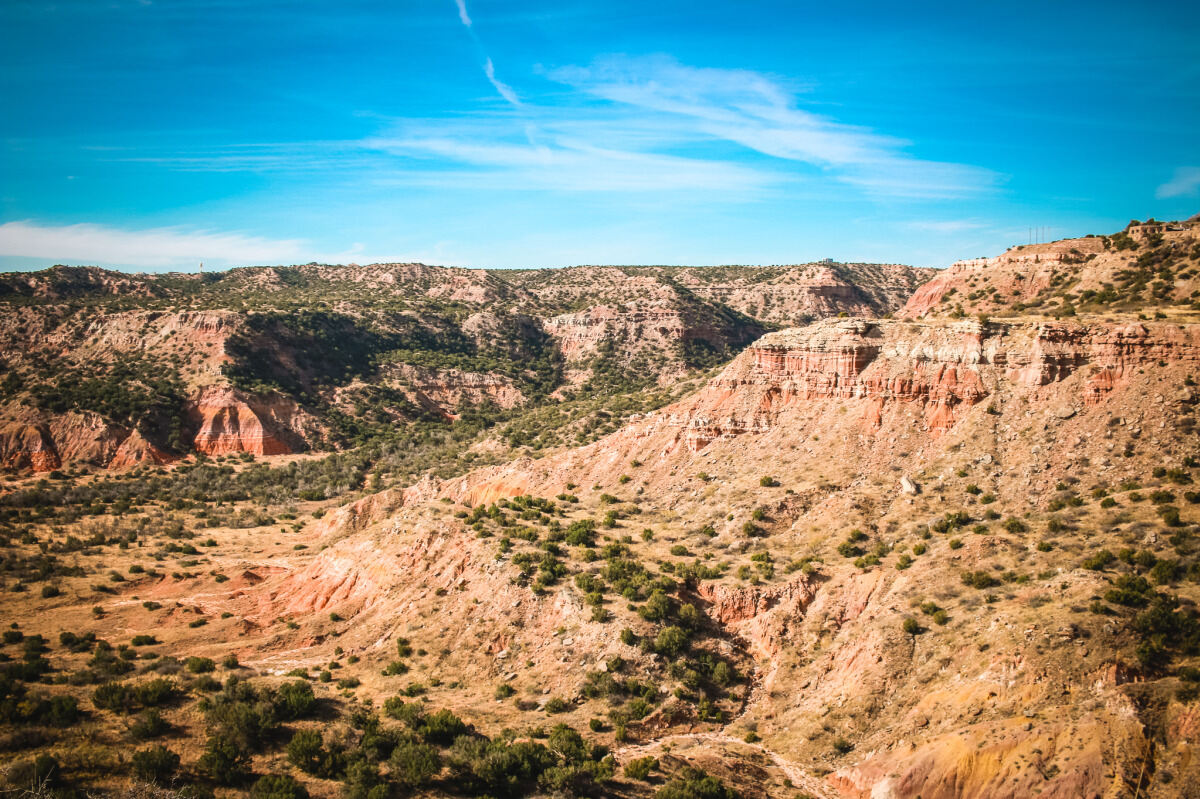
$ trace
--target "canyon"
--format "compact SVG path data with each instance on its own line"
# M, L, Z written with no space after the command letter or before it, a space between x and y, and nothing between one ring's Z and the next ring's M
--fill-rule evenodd
M508 274L407 265L238 269L203 287L197 277L144 278L91 271L5 277L10 304L0 316L7 391L1 440L5 607L25 635L89 631L117 641L151 635L155 658L127 648L138 675L172 674L185 698L166 709L185 763L203 763L199 738L229 687L208 685L184 664L206 658L221 679L311 683L327 715L293 725L364 751L380 729L404 742L396 702L449 710L495 741L540 742L560 724L582 731L616 770L566 790L526 780L512 795L651 796L697 768L746 797L949 799L953 797L1190 797L1200 785L1200 512L1198 436L1200 316L1192 290L1200 254L1193 223L1147 223L1113 234L1016 249L935 273L877 264L695 269L593 267ZM315 797L353 794L357 776L306 770L278 744L254 750L254 773L291 773ZM121 401L62 378L66 408L43 388L62 364L98 363L148 390ZM57 675L40 690L70 692L105 662L99 653L53 648ZM75 735L61 730L43 744L62 763L105 783ZM463 795L459 744L444 745L445 772L414 795ZM81 733L117 749L128 746L122 720L95 706ZM274 291L272 315L238 306ZM170 370L170 379L129 365L134 357ZM385 782L398 768L364 758ZM652 757L652 777L627 766ZM377 305L349 312L360 293Z

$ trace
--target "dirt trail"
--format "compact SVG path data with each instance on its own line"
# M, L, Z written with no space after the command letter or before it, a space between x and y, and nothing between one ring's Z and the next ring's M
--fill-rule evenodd
M787 760L777 753L758 743L748 743L743 740L727 734L723 730L714 732L685 733L666 736L647 743L627 746L617 750L618 760L622 762L641 756L654 753L665 745L683 741L716 743L735 748L757 750L767 757L790 781L794 789L806 792L819 799L838 799L838 795L830 786L820 779L806 772L799 766ZM789 789L788 795L793 796L795 792Z
M720 731L672 734L643 744L629 745L615 751L620 762L660 750L664 745L682 741L715 743L734 748L756 750L768 758L774 766L782 772L791 783L794 789L808 793L815 799L839 799L839 794L824 781L760 743L750 743L726 732L744 717L763 689L767 677L757 665L750 677L751 686L737 714ZM745 645L735 633L729 636L740 644ZM787 796L795 796L795 791L788 789Z

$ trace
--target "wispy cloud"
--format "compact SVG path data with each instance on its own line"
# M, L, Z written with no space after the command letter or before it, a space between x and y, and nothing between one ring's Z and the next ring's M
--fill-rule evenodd
M396 182L460 187L535 190L544 189L568 192L675 192L697 190L722 193L723 198L735 200L750 192L755 192L777 181L778 177L751 168L728 163L603 147L589 140L578 140L541 130L543 141L535 144L515 140L516 128L510 142L484 136L477 126L468 124L410 127L400 135L369 140L363 145L399 156L421 160L454 162L466 168L454 170L416 170L396 175Z
M472 26L472 21L468 13L465 0L455 0L459 16L460 19L463 25L469 28Z
M291 264L315 261L327 263L370 263L409 260L404 258L370 256L358 245L338 253L321 253L306 241L299 239L270 239L241 233L166 227L137 230L128 230L92 224L79 224L64 226L46 226L27 221L0 224L0 256L35 259L54 263L122 266L154 270L175 269L193 271L200 262L215 267L255 264Z
M1158 187L1156 191L1156 198L1165 199L1180 197L1188 197L1200 195L1200 167L1180 167L1175 170L1172 179Z
M451 117L395 120L377 134L358 140L233 145L186 152L111 153L113 159L149 161L185 171L336 172L359 175L371 183L517 191L604 192L697 192L688 200L730 202L761 197L767 189L802 186L814 197L853 187L859 194L883 198L938 199L983 194L995 188L1002 176L974 166L917 158L903 140L796 107L802 91L771 76L747 70L693 68L664 57L612 57L587 67L560 68L545 75L574 91L555 91L553 100L522 99L498 78L490 58L483 61L484 73L506 103Z
M511 87L499 80L496 76L493 62L490 57L486 59L484 70L485 74L489 81L497 91L501 97L514 106L520 106L521 102L515 92Z
M773 158L802 162L827 170L843 181L882 195L917 197L950 197L982 192L994 187L999 177L993 172L968 165L922 160L908 153L908 142L848 124L797 107L795 94L769 76L746 70L689 67L663 55L643 58L609 57L586 67L569 67L550 71L550 77L594 96L661 115L689 120L696 131L709 137L732 142Z

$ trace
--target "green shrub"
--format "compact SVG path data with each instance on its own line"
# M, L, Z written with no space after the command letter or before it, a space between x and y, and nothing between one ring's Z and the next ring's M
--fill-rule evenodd
M167 784L179 767L181 756L161 745L156 746L136 752L131 759L131 764L135 775L146 781L161 785Z
M292 720L305 718L311 714L316 706L316 700L311 685L302 679L282 684L276 691L274 705L276 711L282 720Z
M218 784L228 786L244 783L250 774L250 753L228 737L219 735L212 735L207 739L204 751L197 763L198 770Z
M324 778L334 778L340 775L344 765L341 750L326 749L320 731L313 729L305 729L296 732L286 747L287 758L291 764L305 773Z
M662 628L658 633L654 642L654 651L668 658L673 658L688 648L689 637L686 631L679 627L673 625Z
M40 754L32 760L17 761L9 767L6 781L9 785L24 788L23 794L34 796L45 794L52 797L56 796L58 792L53 790L63 785L61 766L55 758L48 754ZM66 796L74 795L68 792Z
M137 740L147 740L159 737L165 734L170 730L170 726L157 709L152 708L143 712L130 728L131 736Z
M1144 607L1149 604L1155 593L1149 582L1143 577L1139 575L1121 575L1114 581L1114 587L1104 593L1104 599L1109 602L1130 607Z
M130 713L135 709L137 702L134 690L125 683L110 681L100 685L93 691L92 700L95 707L122 713Z
M392 778L409 790L425 786L441 771L442 765L437 749L427 744L413 741L402 741L393 751L388 761Z
M309 795L306 789L292 777L288 775L271 775L260 777L252 786L249 793L250 799L308 799Z
M1116 559L1115 555L1107 549L1102 549L1082 561L1081 566L1086 569L1097 571L1101 570L1113 563Z
M654 794L656 799L737 799L737 794L718 780L701 770L690 767L685 767Z
M194 674L208 673L214 671L216 667L215 663L212 659L204 657L192 656L186 659L184 663L185 668L190 672Z
M999 581L986 571L964 571L961 576L962 581L965 585L979 589L984 589L1000 585Z
M425 717L421 730L421 735L427 742L442 745L449 745L458 737L468 733L469 728L460 718L447 709L443 709Z
M652 756L633 759L626 763L623 769L624 774L627 778L644 781L647 780L650 774L658 765L657 759Z
M176 696L177 690L173 681L159 677L137 686L134 690L137 701L145 707L154 707L165 703L171 700Z
M661 621L667 618L671 609L670 601L664 592L660 589L654 589L648 598L645 604L638 608L638 613L643 619L653 622Z

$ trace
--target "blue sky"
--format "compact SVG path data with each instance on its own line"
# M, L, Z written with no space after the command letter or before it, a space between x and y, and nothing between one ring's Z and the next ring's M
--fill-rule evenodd
M1200 210L1200 8L1196 3L995 4L596 2L284 0L5 0L0 12L0 268L37 268L54 263L95 264L150 271L274 263L408 261L490 267L555 266L586 263L661 264L794 263L827 257L941 266L1027 241L1029 225L1046 225L1052 238L1118 229L1131 217L1185 218Z

